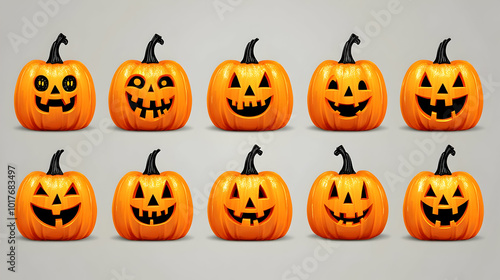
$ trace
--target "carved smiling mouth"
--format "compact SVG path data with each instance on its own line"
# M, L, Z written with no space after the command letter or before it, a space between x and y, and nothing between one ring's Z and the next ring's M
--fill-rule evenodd
M458 207L456 214L453 214L452 208L446 209L439 209L437 214L433 214L433 207L421 202L423 211L426 217L431 223L436 224L437 221L440 221L440 226L449 226L452 220L456 223L461 219L464 214L466 210L468 205L468 200Z
M430 104L431 100L417 95L418 104L421 109L427 116L431 117L433 112L436 112L437 119L447 119L452 117L452 112L455 112L455 116L459 114L463 108L467 100L467 95L459 98L453 99L453 102L451 106L445 106L445 100L440 99L436 100L436 105L433 106Z
M148 211L142 210L142 217L140 214L140 209L131 206L134 217L140 222L144 224L151 225L157 225L163 223L164 223L169 220L173 213L175 209L175 204L174 204L165 211L166 210L158 211ZM151 217L149 217L149 212L151 212Z
M340 114L340 116L348 117L352 117L356 116L357 113L365 109L365 108L369 101L371 97L361 103L360 101L358 107L353 104L339 104L337 107L334 102L327 99L328 102L330 106L334 111L338 111Z
M336 216L332 210L331 210L325 205L326 210L330 215L330 216L337 224L342 225L346 224L351 221L352 225L354 225L359 224L362 220L363 219L370 214L372 206L370 206L365 210L364 210L362 215L360 216L359 217L357 211L354 218L349 218L345 217L345 213L339 213L340 216Z
M172 105L174 100L174 97L170 98L168 104L165 104L165 103L164 99L161 100L161 104L160 106L156 106L156 101L151 99L150 103L149 108L143 107L143 99L138 97L137 102L133 102L132 99L132 95L127 92L126 92L129 105L132 110L132 111L141 110L140 115L141 118L146 118L147 111L152 111L153 113L153 118L157 118L160 117L160 114L163 115L167 112L168 112Z
M239 224L242 224L245 219L249 220L249 225L254 226L260 224L264 222L269 218L273 211L274 207L274 206L264 211L264 213L262 217L257 217L257 213L243 213L243 211L240 217L239 217L234 214L235 211L230 209L226 207L226 210L229 215L233 220Z
M31 204L33 212L38 219L45 224L56 227L56 219L62 219L62 224L65 225L72 221L76 216L79 211L80 207L80 202L79 204L69 209L61 210L59 215L53 215L52 210L39 207Z
M237 108L238 102L235 102L233 106L233 100L227 98L228 103L233 112L241 116L248 117L253 117L258 116L264 113L268 108L272 100L272 96L271 96L264 101L265 105L262 105L262 101L258 101L256 102L256 106L252 106L251 101L249 105L243 105L243 109L240 110Z
M62 107L62 111L65 112L72 110L75 104L76 99L76 95L70 98L70 102L67 104L65 104L63 99L48 99L47 104L42 104L41 102L42 98L38 96L36 96L36 104L39 110L43 112L48 113L49 112L51 107Z

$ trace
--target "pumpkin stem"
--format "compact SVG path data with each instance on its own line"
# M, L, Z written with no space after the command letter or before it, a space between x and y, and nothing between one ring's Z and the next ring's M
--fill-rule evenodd
M435 175L452 175L451 171L449 169L447 162L447 160L450 154L454 156L455 156L456 153L454 149L455 148L450 145L448 145L445 150L441 155L438 163L438 167L436 173L435 171Z
M254 145L252 149L248 154L246 158L244 168L242 172L240 173L243 175L258 175L258 172L255 167L254 163L254 159L257 153L261 156L264 153L258 145Z
M53 156L51 160L48 172L45 174L50 175L62 175L64 174L60 167L59 160L60 162L60 157L64 150L58 150Z
M255 58L254 53L254 49L255 43L260 39L256 38L255 38L248 43L245 50L244 56L241 62L241 63L250 64L257 64L259 63L257 59Z
M160 149L156 149L151 153L150 154L148 157L145 170L143 173L143 175L160 175L160 173L157 168L156 165L156 158L157 154L160 152Z
M341 58L338 63L347 64L355 64L355 60L353 59L351 49L352 51L352 46L355 42L358 46L360 44L360 40L358 36L355 34L351 34L349 40L345 43Z
M49 57L47 61L47 63L54 64L63 64L63 61L60 56L59 51L59 49L62 42L66 45L68 44L68 40L67 40L65 35L61 33L60 33L57 38L53 43L50 50Z
M150 64L153 63L159 63L155 55L154 49L156 44L159 43L162 45L164 44L164 41L160 35L156 34L155 34L149 43L148 43L143 61L141 62L144 63Z
M339 173L340 175L347 174L356 174L356 172L353 168L351 159L348 153L347 153L342 145L339 145L334 152L334 154L335 156L342 155L343 159L343 164L342 168Z
M451 63L447 56L446 49L447 45L451 39L452 38L447 38L449 39L446 39L439 45L436 58L434 62L432 63L437 64L451 64Z

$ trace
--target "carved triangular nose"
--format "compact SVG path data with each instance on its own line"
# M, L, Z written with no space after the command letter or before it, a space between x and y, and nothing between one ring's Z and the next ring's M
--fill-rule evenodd
M251 199L250 197L247 203L245 208L255 208L254 204Z
M51 92L51 94L59 94L60 93L57 87L55 86L54 86Z
M447 94L448 93L444 85L443 83L438 91L438 93L445 94Z
M58 195L57 194L52 204L53 205L60 205L61 203L61 201Z
M352 200L350 195L348 192L347 195L344 201L344 204L351 203L352 205Z
M157 206L159 205L154 195L153 194L148 204L148 206Z
M255 96L255 95L251 87L252 86L248 86L248 87L245 93L245 96Z
M449 205L444 195L443 194L441 201L440 199L439 205Z
M153 87L152 89L152 85L150 85L148 92L154 92Z
M349 96L353 96L352 92L350 88L350 86L349 86L344 96L346 97Z

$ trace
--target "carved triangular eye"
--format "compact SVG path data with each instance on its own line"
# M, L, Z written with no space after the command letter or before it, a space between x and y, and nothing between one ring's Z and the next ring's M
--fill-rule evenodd
M464 86L461 74L458 74L458 75L453 85L453 87L464 87Z
M259 186L259 198L267 198L267 196L262 186Z
M65 195L65 196L70 195L76 195L78 194L75 187L73 183L72 183L70 187Z
M366 186L364 182L363 183L363 187L361 197L362 199L366 199L368 198L367 193Z
M332 80L329 84L328 89L338 90L336 89L338 89L338 85L336 81L334 80Z
M233 77L230 87L231 88L239 88L241 87L237 76L236 75L235 73L233 76Z
M436 196L432 188L433 187L430 187L425 196L428 197L436 197Z
M41 184L39 184L38 188L35 194L36 195L43 195L48 196L48 195L43 188Z
M231 198L239 198L239 195L237 185L235 184L232 191L230 199Z
M432 87L432 86L426 74L425 73L421 83L420 87Z
M333 198L338 197L338 193L337 188L335 182L333 182L332 189L330 194L330 198Z
M144 198L144 196L141 184L139 182L138 185L136 192L134 196L134 198Z
M172 196L168 182L166 182L164 188L162 196L162 198L172 198Z
M365 82L362 80L361 80L358 85L358 90L367 90L367 86Z
M460 190L460 186L459 188L458 186L453 196L454 197L463 197L463 196Z
M269 82L267 75L268 74L264 74L264 75L259 86L259 88L262 87L270 87Z

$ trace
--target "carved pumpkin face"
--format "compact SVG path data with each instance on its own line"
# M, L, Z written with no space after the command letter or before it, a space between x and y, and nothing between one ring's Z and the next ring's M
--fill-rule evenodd
M441 156L436 173L428 172L420 172L411 182L406 193L403 212L405 224L408 231L415 238L426 240L459 240L472 238L478 233L481 227L483 218L483 205L482 196L478 184L471 175L465 172L457 172L451 173L447 165L447 159L450 154L455 155L455 150L449 144L445 151Z
M59 166L59 158L64 150L60 150L53 156L48 173L38 171L30 173L22 182L17 193L15 210L18 228L21 234L28 239L37 240L74 240L84 238L91 234L96 221L97 211L95 197L92 187L86 177L77 172L62 172Z
M155 160L156 156L160 150L159 149L150 154L144 173L137 172L133 171L128 173L122 178L117 187L113 201L113 219L116 230L123 238L134 240L171 240L181 238L187 234L191 225L193 213L193 207L190 192L186 182L180 175L172 171L168 171L160 173L156 167Z
M290 118L293 105L293 100L291 85L287 73L281 65L274 61L257 61L253 52L254 46L258 39L254 39L247 45L244 59L240 62L232 60L226 61L219 65L212 75L208 91L207 104L210 117L215 126L227 130L275 130L285 126Z
M248 154L243 173L228 171L221 175L214 184L209 198L208 209L209 222L213 232L220 238L230 240L270 240L279 238L285 235L289 228L291 222L292 210L290 195L287 186L281 177L277 173L266 171L260 173L256 171L253 161L256 154L262 155L260 148L256 144L252 151Z
M372 238L380 234L383 230L386 224L388 217L388 202L382 185L374 175L367 171L354 172L349 155L344 150L343 146L339 146L335 151L335 155L342 154L344 161L344 165L342 169L339 173L332 171L325 172L318 177L312 186L308 201L308 219L311 229L318 235L324 238L335 239L365 239Z
M465 61L458 60L450 62L446 55L446 47L450 39L446 39L440 45L435 62L424 60L415 62L406 73L401 90L401 111L408 126L420 130L462 130L469 129L475 126L479 120L482 112L483 100L482 87L477 73L471 64Z
M368 130L378 127L384 119L387 105L387 96L385 84L382 74L376 65L369 61L354 61L351 52L352 45L361 43L357 35L352 34L346 44L340 61L327 60L318 66L311 79L308 95L308 108L311 119L316 126L326 130Z
M157 43L164 44L160 35L156 34L148 45L145 56L143 61L130 60L123 63L118 69L114 75L109 94L109 109L113 120L118 127L128 130L173 130L183 127L189 118L191 107L191 91L187 76L182 67L174 61L157 61L154 52L154 47Z
M25 65L18 78L15 93L15 109L18 120L24 127L35 130L76 130L86 127L91 122L95 108L95 92L93 82L90 74L86 67L78 61L62 61L59 54L60 43L69 43L64 35L60 34L57 40L53 43L48 61L34 60Z

